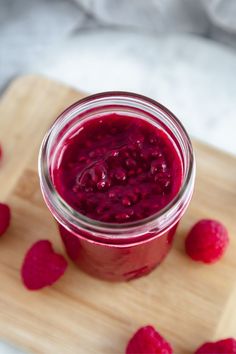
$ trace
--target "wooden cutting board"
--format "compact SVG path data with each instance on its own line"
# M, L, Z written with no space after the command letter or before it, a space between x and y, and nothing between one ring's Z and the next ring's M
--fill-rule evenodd
M164 263L148 276L132 282L113 284L94 279L78 270L71 262L66 274L53 286L37 292L27 291L22 285L19 271L26 250L38 239L51 239L57 251L65 253L57 232L56 226L43 202L39 187L37 172L37 157L40 143L48 127L62 110L73 102L81 98L83 94L63 85L38 76L25 76L13 81L3 96L0 103L0 140L4 148L4 157L0 170L0 200L9 203L12 209L12 223L7 233L0 240L0 337L14 343L31 353L60 354L72 353L91 354L117 354L124 353L124 349L129 338L138 327L152 323L173 345L177 354L190 354L201 342L236 335L236 158L199 143L194 143L197 160L197 176L195 193L191 204L180 225L173 249ZM220 219L227 225L231 237L230 246L223 260L214 265L208 266L192 262L185 255L183 245L186 232L195 221L204 217Z

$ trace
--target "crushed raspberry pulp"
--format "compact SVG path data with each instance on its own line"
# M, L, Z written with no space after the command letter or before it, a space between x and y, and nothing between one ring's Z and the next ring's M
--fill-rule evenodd
M56 190L71 207L90 218L111 223L124 223L139 220L149 216L161 210L172 200L179 190L182 182L182 164L176 148L173 142L165 132L154 125L140 118L113 113L94 118L84 123L74 132L66 138L58 156L56 165L51 172Z

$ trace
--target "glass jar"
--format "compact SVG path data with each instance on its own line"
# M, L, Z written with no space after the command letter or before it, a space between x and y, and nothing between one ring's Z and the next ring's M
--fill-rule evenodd
M176 228L190 201L193 192L195 175L195 162L191 142L184 128L177 118L167 109L156 101L137 94L125 92L106 92L87 97L77 102L65 110L57 119L47 133L42 143L39 156L39 169L40 183L44 199L50 211L59 224L59 231L69 257L84 271L96 277L112 281L130 280L147 274L163 261L171 247ZM144 219L127 223L107 223L91 219L81 214L68 205L57 192L52 181L51 172L57 161L58 152L66 138L86 121L98 116L109 112L126 114L136 116L149 122L165 132L175 145L181 160L183 168L183 180L179 191L172 201L160 211Z

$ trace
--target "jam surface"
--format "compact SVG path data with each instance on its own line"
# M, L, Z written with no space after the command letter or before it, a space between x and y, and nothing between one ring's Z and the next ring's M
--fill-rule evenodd
M57 166L51 172L54 185L58 192L71 207L90 218L111 223L124 223L139 220L149 216L159 211L171 201L180 189L182 178L182 164L172 140L161 130L144 120L137 118L114 113L95 118L85 123L74 133L66 139L57 161Z

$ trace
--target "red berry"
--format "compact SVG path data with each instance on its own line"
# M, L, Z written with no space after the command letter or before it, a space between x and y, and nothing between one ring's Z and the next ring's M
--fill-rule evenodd
M0 236L3 235L9 226L10 222L11 215L9 206L5 204L0 203Z
M28 251L25 256L21 271L21 274L24 285L30 290L37 290L47 286L51 285L57 281L64 273L67 267L67 262L62 255L55 253L50 242L47 240L40 240L33 244L33 245Z
M134 335L129 342L126 349L126 354L173 354L173 350L170 344L151 326L147 326L139 329Z
M1 144L0 146L0 162L2 158L2 156L3 154Z
M204 344L196 350L194 354L236 354L236 340L232 338L228 338L215 342L209 342Z
M201 220L194 225L187 236L185 243L186 252L192 259L197 261L201 261L205 263L214 263L222 257L229 242L228 234L227 230L220 222L213 220L209 220Z

